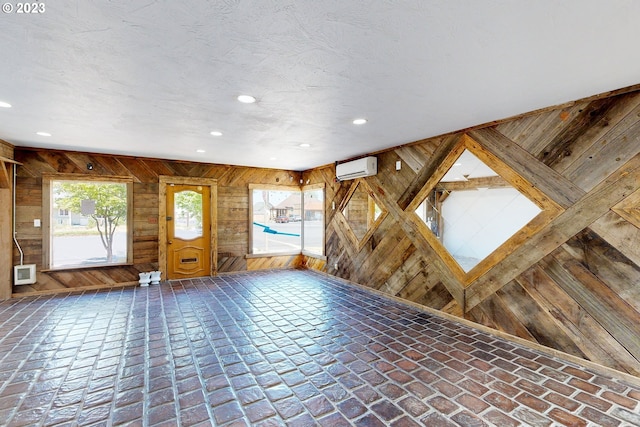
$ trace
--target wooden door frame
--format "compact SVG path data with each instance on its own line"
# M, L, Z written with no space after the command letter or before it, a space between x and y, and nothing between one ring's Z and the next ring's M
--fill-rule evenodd
M167 247L166 204L167 186L172 184L183 185L208 186L210 190L210 276L215 276L217 273L217 180L209 178L183 177L169 176L161 175L159 178L159 211L158 258L159 269L162 273L163 279L167 279Z

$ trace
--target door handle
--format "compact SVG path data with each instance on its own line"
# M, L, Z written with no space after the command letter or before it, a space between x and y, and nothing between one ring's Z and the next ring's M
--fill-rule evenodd
M169 239L168 244L172 244L173 242L174 241L170 240Z

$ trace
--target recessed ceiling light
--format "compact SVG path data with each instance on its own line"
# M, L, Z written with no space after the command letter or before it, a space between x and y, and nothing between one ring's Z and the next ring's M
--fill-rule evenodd
M12 105L6 102L0 101L0 107L5 108L11 108L12 106Z
M275 157L271 157L270 160L273 161L277 160L277 158Z
M51 133L39 131L35 133L40 136L49 137L53 135Z
M222 132L218 131L212 131L209 133L213 136L221 136L223 135Z
M254 103L256 102L256 98L250 95L239 95L237 98L238 101L244 103L251 104L249 103Z
M197 149L196 152L199 153L204 153L207 152L203 149Z
M303 143L298 145L303 148L307 148L311 147L311 145L307 143Z
M367 119L362 118L358 118L358 119L353 120L353 124L357 125L361 125L367 123Z

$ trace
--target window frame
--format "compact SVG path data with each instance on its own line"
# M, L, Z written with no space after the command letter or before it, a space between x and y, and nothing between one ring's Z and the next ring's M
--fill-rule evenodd
M133 265L133 214L134 210L133 199L133 177L105 175L73 174L42 174L42 205L43 209L42 234L43 239L42 254L43 271L57 271L87 269ZM52 224L54 217L52 214L53 181L99 182L119 184L125 184L127 192L127 211L126 262L116 263L93 264L89 266L77 265L55 267L51 265L52 261L52 249L53 239L51 234L53 229Z

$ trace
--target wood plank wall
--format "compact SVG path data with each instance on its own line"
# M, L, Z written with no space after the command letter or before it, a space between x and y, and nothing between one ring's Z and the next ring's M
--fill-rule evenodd
M353 181L334 183L334 166L303 172L303 180L312 183L326 182L326 262L309 266L411 301L456 315L516 336L634 375L640 375L640 93L635 87L633 91L582 101L469 131L467 134L562 207L562 211L550 223L517 247L487 272L467 285L460 282L417 230L406 209L463 133L429 139L378 154L378 175L364 179L389 213L380 226L360 248L348 236L343 217L331 205L341 206ZM402 169L396 172L395 163L402 160Z
M158 196L160 175L187 177L210 178L217 180L218 246L217 271L221 273L243 271L260 268L274 268L297 267L303 260L299 257L247 258L249 241L249 184L286 185L299 182L300 173L291 171L142 158L35 149L15 148L15 159L24 164L18 167L17 188L17 236L25 254L25 263L35 263L37 267L37 283L33 285L13 286L13 293L60 290L71 288L117 286L137 283L139 272L158 269ZM109 267L51 272L42 272L43 243L42 228L34 228L33 219L43 218L42 205L42 173L59 173L130 176L134 179L133 190L134 207L133 222L133 265L122 267ZM14 263L18 261L18 252L14 249L13 256ZM87 171L86 163L92 163L93 170Z

